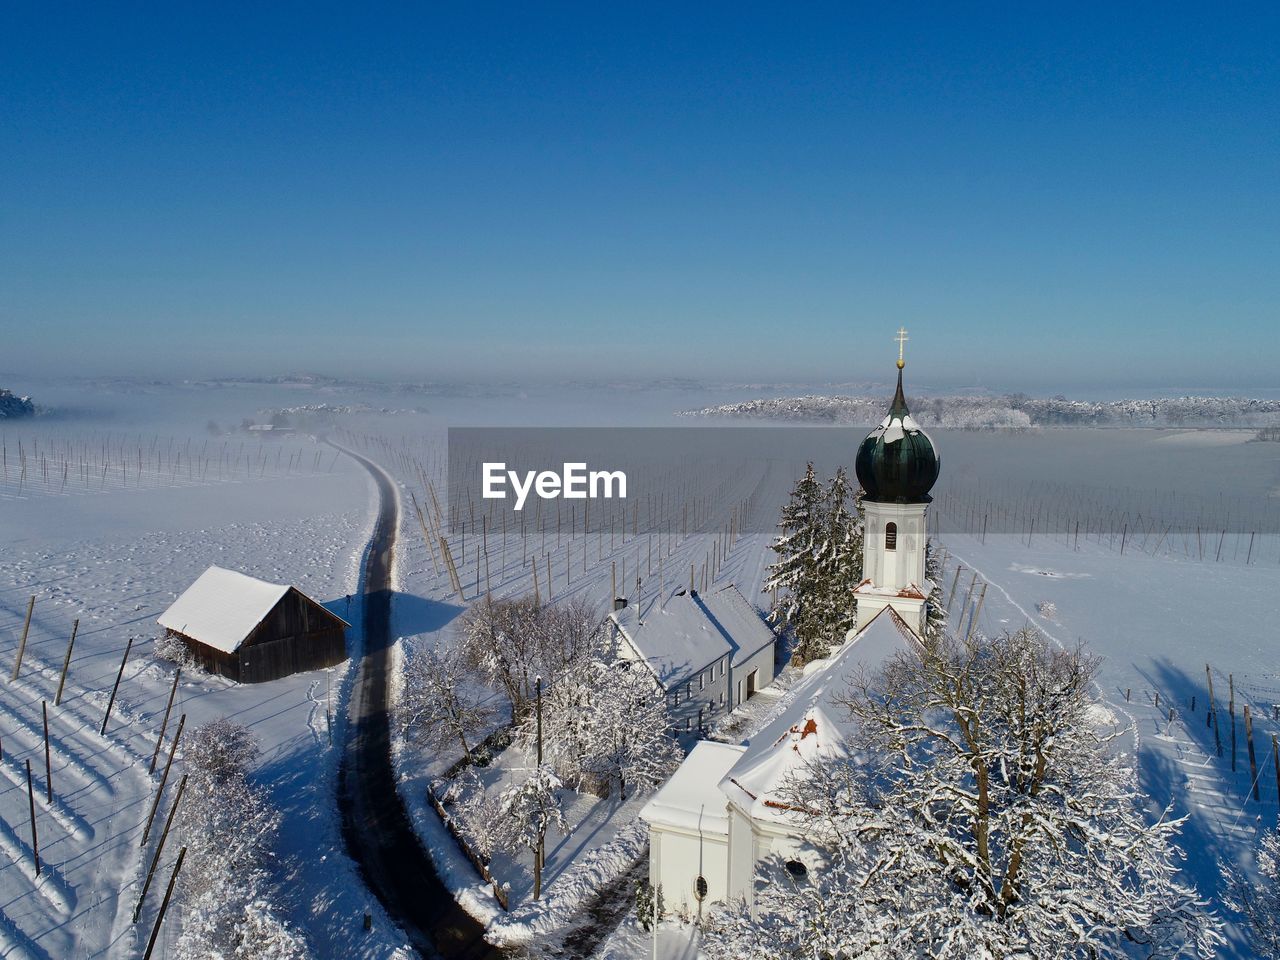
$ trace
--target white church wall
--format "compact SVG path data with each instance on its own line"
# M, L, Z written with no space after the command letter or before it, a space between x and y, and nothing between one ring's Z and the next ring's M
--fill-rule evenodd
M662 885L666 909L673 911L683 911L692 915L697 914L698 904L695 894L695 884L699 874L706 880L708 893L703 905L726 901L728 889L728 838L722 833L704 830L701 836L655 824L651 829L650 876Z

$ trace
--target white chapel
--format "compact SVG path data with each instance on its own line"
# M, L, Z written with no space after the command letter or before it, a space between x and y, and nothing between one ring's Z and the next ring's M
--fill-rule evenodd
M806 851L805 822L782 798L788 775L816 757L844 754L850 729L838 700L861 671L872 672L897 652L917 648L923 637L932 585L925 578L926 514L941 463L930 439L909 414L902 385L904 331L900 331L897 389L887 416L860 444L854 466L864 493L865 529L862 583L854 590L859 625L829 657L808 664L780 714L742 745L699 740L674 776L647 803L640 815L650 828L650 880L661 887L667 908L694 914L710 902L754 899L756 863L766 856L781 856L794 874L820 868Z

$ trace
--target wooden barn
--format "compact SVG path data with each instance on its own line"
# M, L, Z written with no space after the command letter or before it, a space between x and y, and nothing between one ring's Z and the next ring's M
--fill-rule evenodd
M169 635L181 639L204 670L244 683L264 682L300 672L332 666L346 659L345 634L346 622L292 586L268 583L234 571L211 565L157 620Z

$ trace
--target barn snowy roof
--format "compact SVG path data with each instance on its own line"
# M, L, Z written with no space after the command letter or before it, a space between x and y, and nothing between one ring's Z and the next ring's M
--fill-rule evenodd
M642 808L639 816L647 823L665 825L692 831L702 830L723 835L727 833L728 822L724 795L717 785L743 753L744 747L712 741L699 741L676 772Z
M720 782L720 787L732 802L758 819L784 818L789 806L780 792L788 776L819 757L838 757L848 755L848 738L851 728L846 709L839 701L864 671L871 674L897 652L909 650L916 641L915 635L892 607L885 607L856 635L824 662L814 663L812 671L798 683L790 705L746 745L745 751Z
M223 652L232 653L265 618L291 587L287 585L271 584L232 570L211 566L157 619L160 625Z
M708 595L681 591L660 604L655 599L642 605L632 604L610 613L610 620L619 628L636 652L646 661L664 688L669 688L728 655L736 667L773 640L772 632L752 606L735 587L731 585Z

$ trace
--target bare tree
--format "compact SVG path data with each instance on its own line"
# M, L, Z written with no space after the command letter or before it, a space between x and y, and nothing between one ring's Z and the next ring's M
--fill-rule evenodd
M513 717L518 721L528 713L537 676L551 679L563 672L572 661L590 654L592 641L600 625L600 617L589 603L577 599L554 605L539 605L532 597L479 601L468 610L462 620L463 654L466 663L478 671L486 683L501 691L511 702Z
M471 747L470 739L482 733L492 718L493 709L470 700L466 694L467 682L470 677L462 657L458 652L438 646L416 651L409 656L403 674L403 689L396 706L397 720L406 735L419 739L438 750L455 741L460 744L466 757L470 759Z

